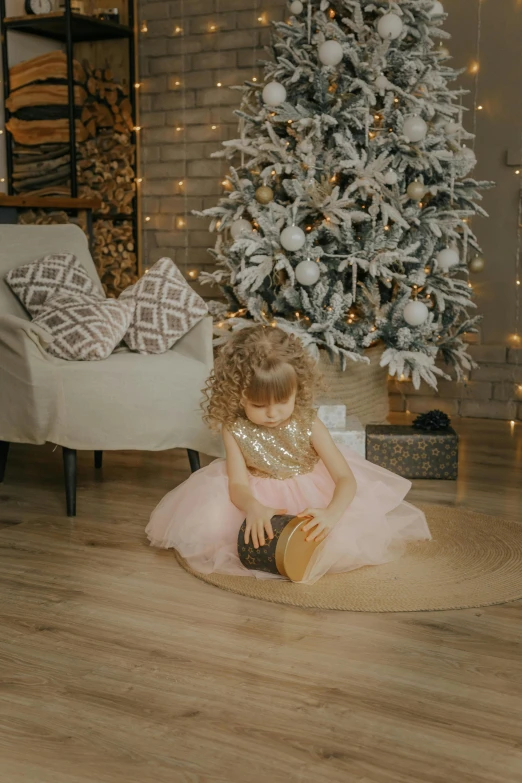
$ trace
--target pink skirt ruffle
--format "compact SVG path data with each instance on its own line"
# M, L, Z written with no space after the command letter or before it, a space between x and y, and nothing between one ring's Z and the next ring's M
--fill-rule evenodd
M348 571L364 566L382 564L401 555L407 542L418 540L430 540L431 536L424 514L418 509L403 500L411 486L411 482L369 462L350 449L340 448L354 474L357 485L356 496L332 532L316 552L303 582L311 585L325 574ZM194 474L185 482L167 494L152 513L146 532L152 545L164 548L175 548L194 570L205 574L216 572L265 579L282 577L246 569L240 562L237 551L238 532L244 520L244 514L233 505L229 497L226 461L219 459ZM324 508L331 502L335 486L324 464L320 461L311 473L284 480L250 477L252 493L262 503L273 508L286 509L288 514L297 514L308 507Z

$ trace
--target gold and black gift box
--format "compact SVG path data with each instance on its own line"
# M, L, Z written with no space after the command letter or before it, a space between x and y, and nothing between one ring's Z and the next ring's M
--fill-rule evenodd
M265 534L266 545L255 548L251 540L245 545L246 519L241 528L238 537L238 554L243 565L250 570L258 570L283 576L295 582L302 581L311 559L319 544L312 542L307 542L306 538L309 533L304 531L303 527L310 521L311 517L300 518L289 515L275 515L271 520L274 538L270 541Z
M429 479L456 480L458 473L458 435L451 427L437 431L420 430L409 426L389 425L366 425L366 459L403 477L410 479Z

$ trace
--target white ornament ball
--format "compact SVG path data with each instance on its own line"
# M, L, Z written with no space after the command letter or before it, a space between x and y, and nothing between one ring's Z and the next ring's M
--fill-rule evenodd
M378 90L385 90L390 86L388 78L383 74L380 74L375 80L375 84Z
M277 106L285 102L287 94L285 87L278 82L274 81L269 83L264 87L262 95L264 103L270 106Z
M472 273L478 274L484 271L485 265L485 258L481 256L477 256L471 260L469 264L469 268Z
M305 235L301 228L297 226L289 226L281 232L280 238L281 244L286 250L294 252L299 250L305 245Z
M429 12L430 17L434 17L443 15L445 12L444 6L442 4L439 0L436 0L436 2L434 2L432 7Z
M464 176L470 172L476 165L477 161L475 153L472 149L467 147L463 147L459 152L457 156L461 166L461 170L459 172L460 176Z
M429 313L427 306L423 302L417 301L410 301L405 307L403 313L404 320L411 326L418 326L422 324L427 320Z
M403 24L401 18L397 15L393 13L388 13L380 18L378 22L377 29L380 37L386 40L395 40L401 35L403 28Z
M244 219L238 219L232 223L230 231L232 236L235 241L240 237L253 233L254 229L249 221Z
M456 122L450 121L445 124L444 129L445 134L449 136L455 135L457 133L461 130L461 125Z
M403 133L411 143L422 141L426 136L428 128L427 124L422 117L415 115L406 119L403 126Z
M301 285L308 286L315 284L319 280L320 274L319 264L309 260L305 260L298 264L295 271L296 279Z
M299 15L303 10L303 3L299 0L293 0L295 1L290 4L290 9L291 13L295 15Z
M460 259L458 253L454 250L450 248L446 248L438 253L435 258L436 262L437 268L444 272L448 271L451 268L458 265L460 263Z
M384 176L384 182L388 185L392 185L397 184L398 180L398 176L396 172L390 170L389 169Z
M426 192L426 188L422 183L418 181L414 181L408 186L407 190L407 194L410 199L414 201L419 201L425 196Z
M322 64L328 66L334 66L339 64L343 58L343 50L341 45L337 41L331 40L330 41L326 41L321 44L318 49L318 57Z

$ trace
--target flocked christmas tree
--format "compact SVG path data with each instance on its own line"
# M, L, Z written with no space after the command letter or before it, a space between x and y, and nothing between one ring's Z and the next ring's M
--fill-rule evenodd
M410 377L418 388L421 378L434 387L441 372L435 361L441 356L460 379L472 365L462 334L473 331L477 323L467 265L480 250L468 220L483 211L478 205L482 184L468 177L477 162L463 126L462 90L449 87L458 74L449 64L449 51L441 44L450 36L443 30L444 8L432 0L307 0L293 0L290 22L274 24L272 43L274 60L265 64L265 83L245 83L240 111L240 138L226 142L218 155L238 163L229 170L227 191L217 206L205 211L218 235L213 254L219 264L216 272L204 278L219 283L228 300L228 308L214 304L214 314L229 317L226 328L243 326L249 320L278 325L299 335L313 351L323 347L345 367L346 361L364 359L364 350L381 340L386 348L382 360L392 375Z

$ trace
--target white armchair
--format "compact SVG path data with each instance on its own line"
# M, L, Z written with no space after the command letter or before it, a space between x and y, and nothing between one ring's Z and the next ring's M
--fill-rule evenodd
M212 325L209 317L203 319L168 352L160 355L141 355L119 349L105 361L74 362L57 359L44 351L49 338L46 332L32 323L24 309L5 283L5 276L9 270L51 253L74 253L103 293L84 233L74 225L46 226L0 225L0 483L4 477L10 443L42 444L48 441L63 447L67 516L76 516L76 450L91 450L95 451L95 467L101 468L103 451L128 449L157 451L181 447L187 449L192 470L199 468L199 451L217 457L221 452L219 440L209 432L202 420L200 408L201 391L212 366Z

